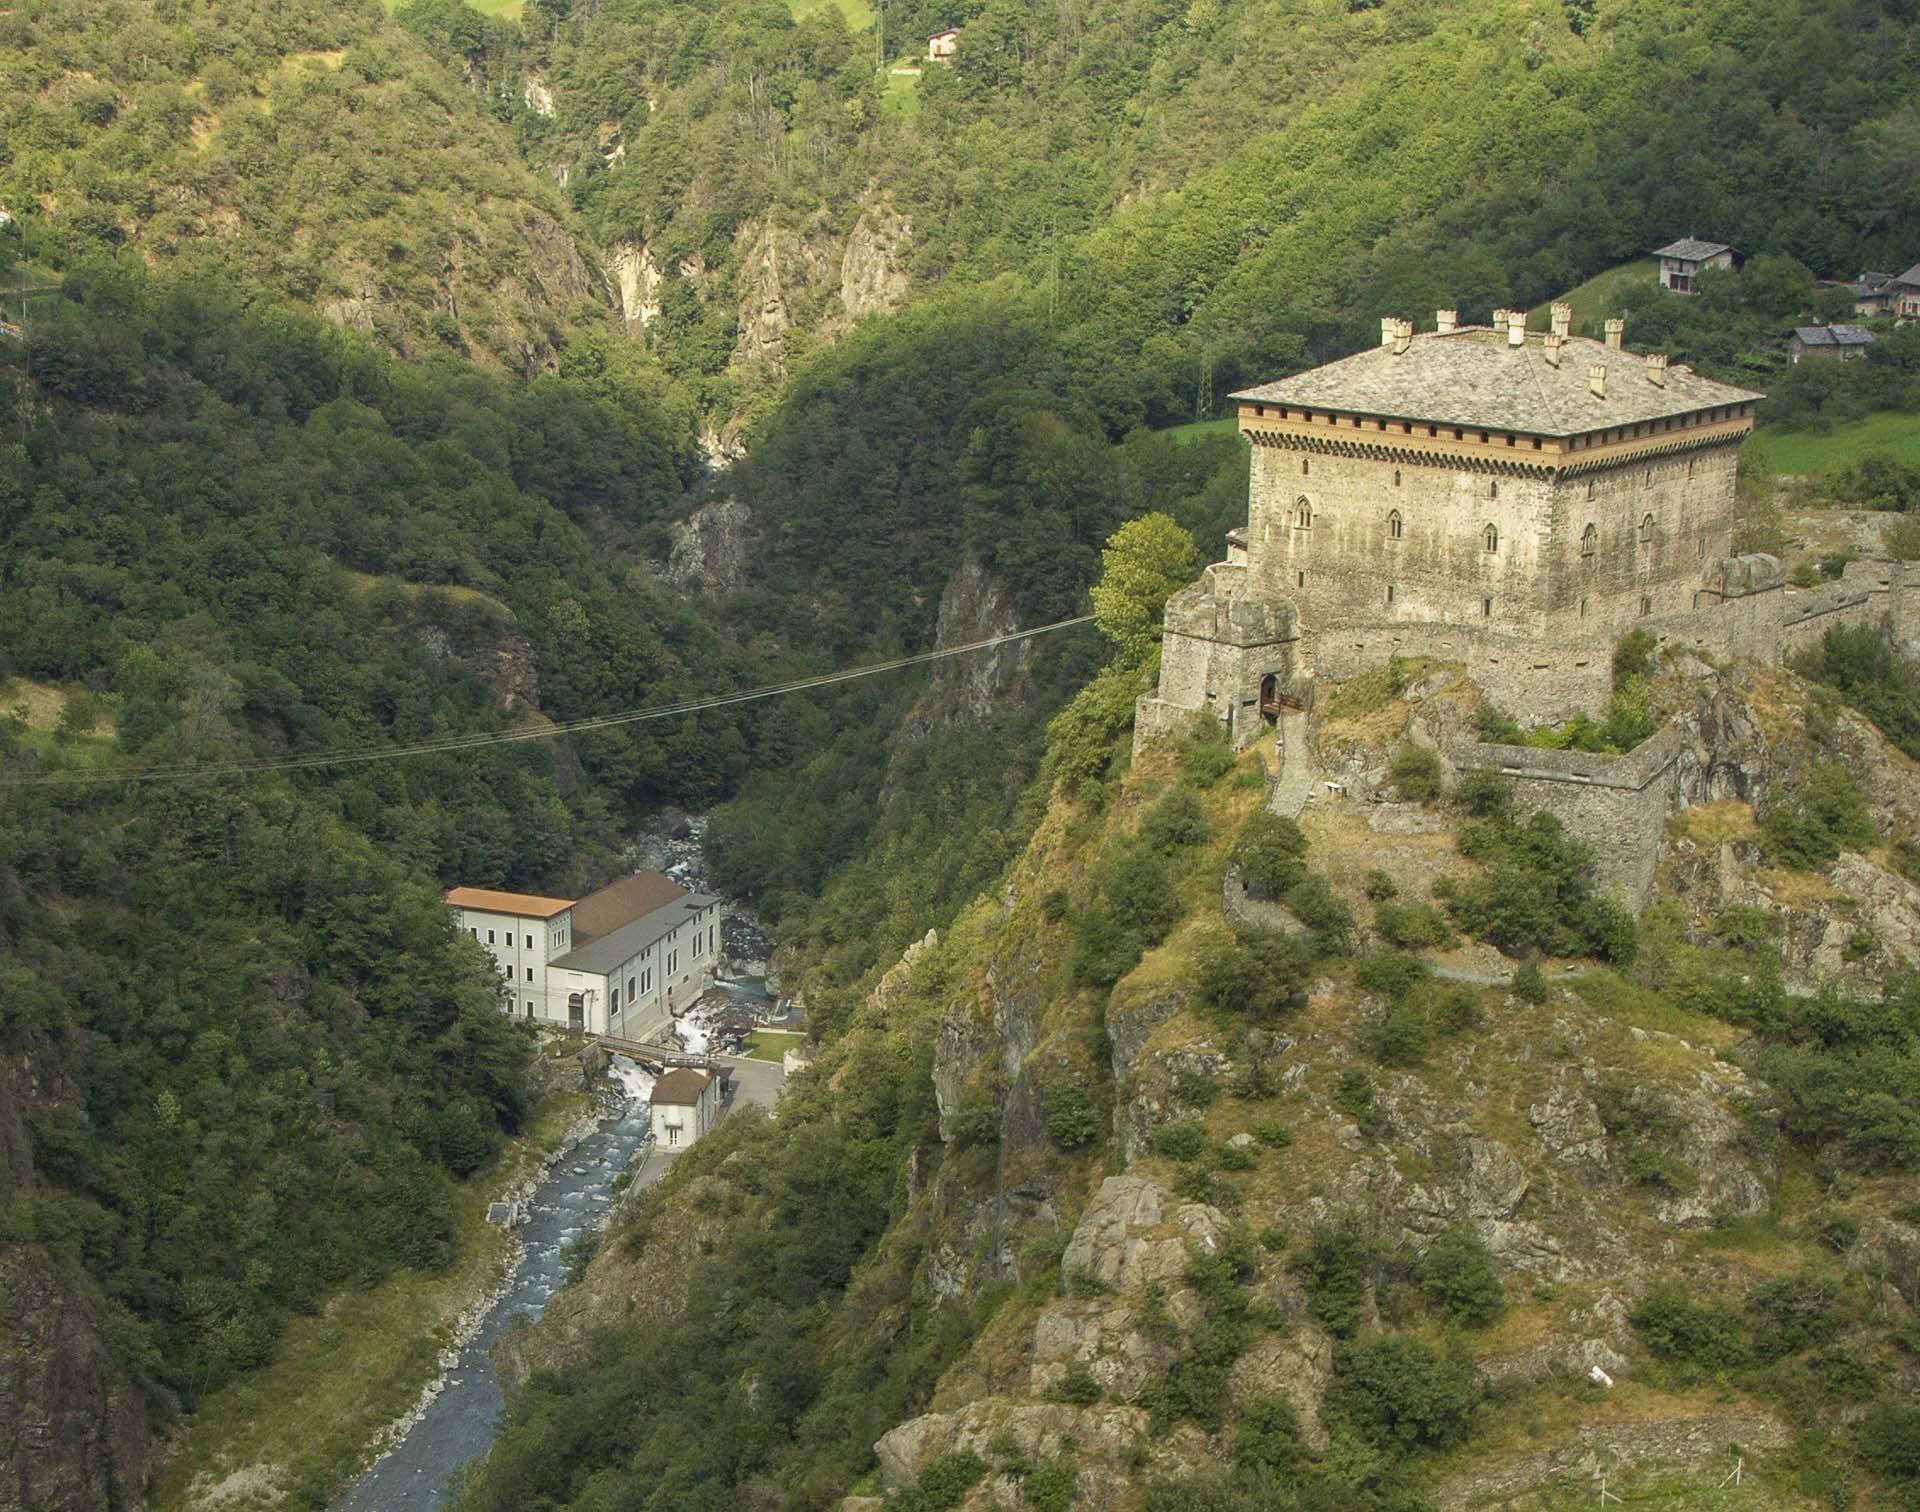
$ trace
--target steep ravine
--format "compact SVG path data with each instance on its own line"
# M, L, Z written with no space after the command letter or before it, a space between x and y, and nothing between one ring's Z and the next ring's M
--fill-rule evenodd
M1154 1479L1220 1471L1234 1460L1237 1426L1283 1403L1309 1458L1342 1444L1341 1362L1357 1340L1404 1340L1465 1350L1481 1405L1472 1433L1397 1470L1440 1508L1480 1506L1560 1476L1722 1475L1736 1446L1763 1466L1806 1426L1778 1402L1661 1368L1630 1316L1663 1287L1735 1304L1783 1274L1912 1276L1916 1234L1883 1211L1911 1195L1911 1182L1812 1191L1803 1159L1754 1127L1768 1091L1736 1063L1746 1031L1673 1006L1606 971L1569 971L1534 1005L1501 988L1468 988L1458 1022L1409 1062L1381 1064L1368 1037L1389 1004L1336 960L1317 970L1298 1011L1267 1025L1200 1008L1195 964L1220 929L1220 880L1230 839L1265 797L1255 755L1202 795L1208 838L1174 872L1182 918L1108 994L1071 984L1072 921L1155 802L1183 780L1170 751L1143 758L1103 815L1059 796L1001 885L887 971L809 1084L841 1089L865 1052L928 1035L939 1133L905 1160L900 1214L836 1306L846 1349L888 1353L890 1337L855 1333L856 1298L878 1289L972 1322L923 1404L878 1437L872 1473L847 1489L846 1512L874 1512L923 1474L974 1455L985 1468L961 1506L1028 1506L1036 1468L1066 1479L1078 1508L1137 1508ZM611 1244L548 1320L517 1342L514 1368L592 1372L607 1331L634 1317L672 1319L704 1307L702 1256L730 1239L729 1213L754 1211L743 1166L775 1145L735 1150L647 1207L644 1246ZM1806 691L1791 678L1734 673L1687 693L1703 767L1752 794L1798 781L1819 751L1772 735ZM1403 889L1452 856L1448 820L1383 848L1357 801L1309 806L1310 860L1363 920L1366 870L1390 853ZM1502 1307L1492 1324L1453 1330L1409 1289L1430 1246L1464 1234L1492 1260ZM1219 1420L1169 1408L1165 1382L1191 1372L1220 1302L1203 1257L1231 1253L1248 1321L1219 1378ZM1350 1321L1331 1324L1307 1262L1309 1236L1356 1226L1381 1260ZM1838 726L1885 833L1920 806L1912 767L1856 720ZM1662 842L1667 867L1698 862L1697 822L1682 814ZM1084 1133L1062 1114L1078 1096L1098 1121ZM1895 1278L1885 1306L1920 1304L1920 1291ZM1819 890L1803 887L1787 909L1820 912ZM1849 857L1843 872L1889 876L1872 858ZM1389 746L1417 705L1383 716ZM1887 969L1915 960L1888 930ZM1814 1506L1776 1478L1779 1506ZM1174 1158L1168 1130L1197 1143Z

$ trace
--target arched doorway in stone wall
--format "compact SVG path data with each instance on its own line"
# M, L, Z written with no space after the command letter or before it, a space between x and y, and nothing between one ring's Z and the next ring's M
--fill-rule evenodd
M1282 707L1279 690L1279 679L1276 673L1267 673L1260 681L1258 706L1260 717L1270 726L1278 721Z

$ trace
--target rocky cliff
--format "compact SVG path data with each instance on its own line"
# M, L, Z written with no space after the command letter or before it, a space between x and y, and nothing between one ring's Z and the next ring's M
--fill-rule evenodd
M0 1512L85 1512L142 1507L150 1454L144 1394L110 1353L108 1306L70 1257L61 1254L57 1215L36 1205L28 1121L74 1099L74 1089L47 1078L32 1037L0 1061L0 1238Z

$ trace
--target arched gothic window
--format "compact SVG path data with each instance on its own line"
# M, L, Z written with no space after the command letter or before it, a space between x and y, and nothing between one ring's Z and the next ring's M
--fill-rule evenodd
M1403 537L1403 520L1399 511L1395 510L1389 513L1387 524L1387 534L1389 539L1398 540Z
M1497 528L1494 524L1490 523L1485 526L1483 534L1484 549L1490 553L1497 552L1499 545L1499 533Z
M1652 544L1654 537L1654 517L1649 513L1643 517L1639 527L1639 540L1642 545Z
M1302 529L1310 528L1312 524L1312 510L1309 501L1303 496L1297 501L1294 513L1294 520L1295 528Z
M1581 553L1583 557L1589 557L1594 555L1597 549L1597 526L1589 521L1584 530L1581 539Z

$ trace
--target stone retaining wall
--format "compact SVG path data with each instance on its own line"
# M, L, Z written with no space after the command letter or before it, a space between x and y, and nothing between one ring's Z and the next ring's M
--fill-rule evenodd
M1680 757L1686 743L1677 728L1668 727L1625 755L1604 755L1477 742L1458 744L1450 754L1457 770L1495 770L1513 783L1517 807L1528 812L1543 809L1554 814L1570 834L1592 847L1601 888L1621 893L1637 911L1652 897L1659 844L1668 815L1684 803Z

